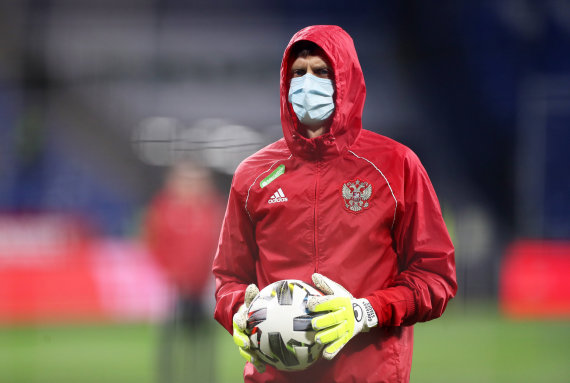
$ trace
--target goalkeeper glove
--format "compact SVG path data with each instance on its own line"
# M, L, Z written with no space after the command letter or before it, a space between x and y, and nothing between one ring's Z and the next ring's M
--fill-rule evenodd
M326 344L322 354L325 359L333 359L348 341L362 331L367 331L378 324L378 318L370 303L367 299L356 299L341 285L318 273L313 273L312 278L314 285L326 295L309 297L307 304L309 310L315 312L327 312L326 314L313 318L311 324L316 332L315 339L317 343Z
M259 294L259 290L255 284L250 284L245 291L245 301L244 303L233 316L233 336L234 342L239 348L240 355L255 366L256 370L262 374L265 370L265 364L259 360L259 359L250 349L251 345L249 337L245 331L247 326L247 312L254 298Z

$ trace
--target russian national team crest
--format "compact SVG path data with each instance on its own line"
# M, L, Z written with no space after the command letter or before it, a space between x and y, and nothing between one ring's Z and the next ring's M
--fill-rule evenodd
M372 184L371 183L358 179L344 183L341 190L345 208L351 212L355 213L359 213L369 208L370 206L370 200L372 196L373 190Z

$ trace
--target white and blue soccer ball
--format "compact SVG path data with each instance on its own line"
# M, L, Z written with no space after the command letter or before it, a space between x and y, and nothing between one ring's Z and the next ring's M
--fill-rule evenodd
M313 317L322 314L309 312L306 307L309 296L313 295L322 296L321 292L304 282L297 280L282 280L271 284L261 290L259 294L252 302L248 310L247 329L251 342L251 347L263 362L273 366L280 370L304 370L320 358L323 346L315 342L315 332L310 324Z

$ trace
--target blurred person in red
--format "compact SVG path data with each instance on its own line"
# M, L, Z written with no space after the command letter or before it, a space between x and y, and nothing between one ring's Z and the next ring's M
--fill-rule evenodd
M172 313L163 327L159 359L159 379L161 383L186 380L196 374L196 369L206 368L209 364L207 359L200 361L199 356L210 352L199 340L199 334L206 334L208 318L205 313L205 294L211 282L210 272L219 234L223 211L223 201L216 190L210 171L193 160L184 160L172 166L167 175L163 187L151 202L148 210L145 228L146 239L150 252L160 267L176 295ZM209 377L212 372L205 372Z

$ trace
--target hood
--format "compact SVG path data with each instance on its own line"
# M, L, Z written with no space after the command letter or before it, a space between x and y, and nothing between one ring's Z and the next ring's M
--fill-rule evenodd
M316 159L342 153L356 140L362 128L362 114L366 93L364 78L352 38L341 27L330 25L317 25L307 27L301 30L294 35L285 50L281 67L280 88L281 120L284 137L291 152L295 155L312 159ZM291 49L294 44L303 40L309 40L322 48L332 66L333 74L335 108L329 132L313 139L306 139L299 131L299 123L291 105L288 101L288 95L290 79L290 69L293 59L290 55Z

